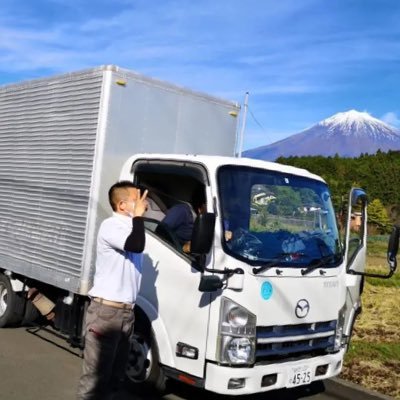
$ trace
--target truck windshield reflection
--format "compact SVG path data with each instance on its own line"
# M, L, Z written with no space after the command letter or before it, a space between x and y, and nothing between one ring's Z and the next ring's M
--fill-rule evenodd
M224 234L223 239L225 250L233 256L254 266L262 267L269 263L283 267L305 267L316 264L319 260L324 259L323 268L336 267L342 260L342 248L330 194L326 184L321 181L285 173L240 166L225 166L219 169L218 175L220 204Z

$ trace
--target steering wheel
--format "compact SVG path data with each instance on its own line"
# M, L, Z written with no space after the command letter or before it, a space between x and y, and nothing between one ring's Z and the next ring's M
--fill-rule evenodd
M255 235L251 234L246 230L242 228L237 228L233 233L231 244L231 250L236 251L239 253L244 253L252 255L256 255L257 251L262 245L262 241L259 240Z

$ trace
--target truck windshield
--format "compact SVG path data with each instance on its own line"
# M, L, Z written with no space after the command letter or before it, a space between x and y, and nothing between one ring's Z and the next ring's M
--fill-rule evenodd
M240 166L224 166L219 169L218 176L220 204L224 234L223 239L224 249L231 255L252 265L262 265L266 263L278 264L283 267L302 267L312 265L322 259L326 261L323 267L335 267L342 259L342 251L330 194L327 185L320 181L285 173Z

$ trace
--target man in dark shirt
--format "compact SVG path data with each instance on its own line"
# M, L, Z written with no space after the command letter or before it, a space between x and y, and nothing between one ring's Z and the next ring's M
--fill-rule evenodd
M194 195L192 202L193 206L188 203L180 203L175 205L169 209L161 223L167 226L169 229L175 236L181 245L184 252L190 252L190 244L194 222L196 215L206 212L206 203L204 193L204 191L197 190Z
M192 233L194 221L194 212L192 208L189 204L185 203L181 203L174 206L168 210L162 222L163 224L167 225L170 230L174 233L181 245L191 240Z

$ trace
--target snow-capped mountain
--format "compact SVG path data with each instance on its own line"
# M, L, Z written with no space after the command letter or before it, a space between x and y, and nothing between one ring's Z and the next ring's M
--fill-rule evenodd
M394 140L399 137L398 135L398 131L380 120L376 119L366 112L359 112L355 110L352 110L336 114L333 116L322 121L316 125L326 127L327 131L327 135L333 135L337 134L342 135L350 135L362 137L370 137L379 140L385 137L389 140Z
M314 155L333 156L336 154L343 157L356 157L363 153L373 154L379 149L384 152L391 150L400 150L400 131L365 112L359 112L354 110L346 111L334 115L299 133L282 140L268 145L245 151L242 156L265 160L274 160L279 157Z

